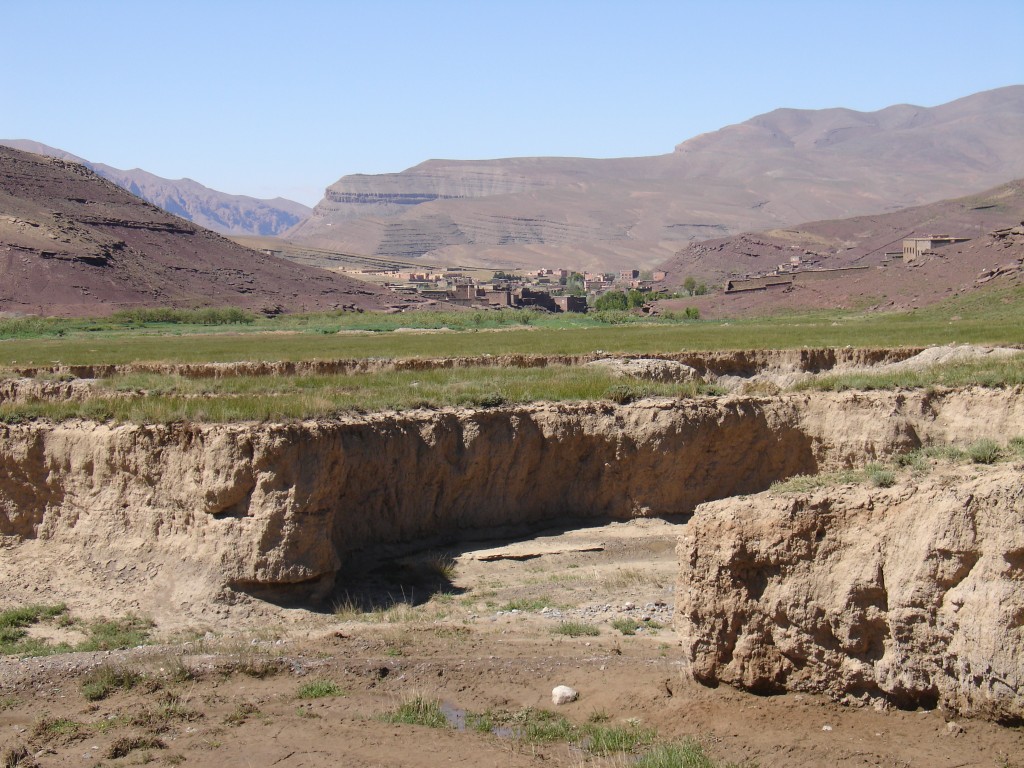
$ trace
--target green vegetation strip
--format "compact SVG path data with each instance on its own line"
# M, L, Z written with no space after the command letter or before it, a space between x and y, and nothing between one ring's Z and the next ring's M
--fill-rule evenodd
M621 403L647 396L689 397L718 392L715 388L695 383L636 382L627 384L601 368L551 366L537 369L488 368L390 372L351 375L278 377L238 377L196 380L167 375L126 375L104 380L95 398L83 401L49 401L0 404L0 422L16 423L38 418L60 421L73 418L136 423L170 423L184 420L205 422L268 421L331 417L353 412L458 406L485 407L540 401L612 400Z
M875 313L827 311L725 321L654 318L618 311L578 315L548 315L524 311L380 314L358 313L262 318L219 325L200 322L168 322L93 320L16 319L0 321L0 365L107 364L141 361L210 362L360 358L405 358L517 353L550 354L580 354L597 350L635 354L689 350L858 346L863 347L919 346L950 343L1019 344L1024 323L1024 287L980 291L927 308L907 313ZM425 334L392 332L413 327L428 329L448 328L455 332Z

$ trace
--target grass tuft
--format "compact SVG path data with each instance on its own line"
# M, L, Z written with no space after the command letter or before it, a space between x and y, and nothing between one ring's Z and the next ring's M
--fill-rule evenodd
M405 700L394 709L379 716L380 720L387 723L417 725L435 728L447 728L451 726L441 708L439 700L430 698L420 695L415 695Z
M720 763L709 757L703 747L691 738L680 743L658 745L640 757L633 765L637 768L742 768L743 764L731 763Z
M982 464L992 464L999 460L1003 452L1001 447L996 441L989 439L981 439L970 445L966 451L967 455L973 463Z
M166 745L163 741L157 738L146 736L132 736L134 737L123 736L114 740L106 751L106 757L109 759L118 759L126 756L134 751L142 749L165 749Z
M314 699L330 697L336 697L345 695L345 690L332 681L326 680L314 680L304 684L298 689L297 697L301 699Z
M86 675L82 682L80 689L84 698L89 701L98 701L106 698L118 690L130 690L142 680L143 676L137 672L126 668L109 665L102 665Z
M598 636L600 632L599 628L594 625L581 622L569 621L564 621L552 629L553 633L571 637L592 636Z

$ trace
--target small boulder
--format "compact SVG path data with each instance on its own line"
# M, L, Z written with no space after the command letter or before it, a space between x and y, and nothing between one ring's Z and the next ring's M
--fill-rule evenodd
M565 685L558 685L552 691L552 703L557 706L570 703L576 701L579 695L575 689Z

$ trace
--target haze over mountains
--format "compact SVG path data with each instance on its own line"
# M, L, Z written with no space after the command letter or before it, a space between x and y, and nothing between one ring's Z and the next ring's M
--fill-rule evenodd
M306 311L336 309L380 309L417 303L368 284L317 268L301 266L242 246L153 206L74 162L0 147L0 311L49 315L98 315L124 308L164 306L187 307L238 307L259 311Z
M494 266L534 265L603 268L656 265L693 241L811 221L882 212L976 192L1024 175L1024 86L1012 86L974 95L932 108L900 104L870 114L846 109L807 110L781 109L683 142L669 155L624 159L525 158L473 161L431 160L397 174L347 176L330 186L311 216L288 234L290 240L347 252L403 258L427 257L436 263Z
M135 195L167 211L208 229L227 235L247 235L278 236L311 214L311 209L299 203L279 197L268 201L242 195L232 195L211 189L190 179L169 180L140 169L123 170L101 163L91 162L66 151L28 140L0 140L0 145L80 163Z

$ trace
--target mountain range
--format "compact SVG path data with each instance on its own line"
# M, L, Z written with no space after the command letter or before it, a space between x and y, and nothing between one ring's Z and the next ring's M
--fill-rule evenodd
M140 169L123 170L101 163L88 161L69 152L29 140L0 140L0 145L79 163L126 190L166 211L206 228L224 235L250 235L273 236L280 235L311 214L311 209L299 203L279 197L269 200L218 192L190 179L169 180Z
M350 253L401 258L427 258L434 263L491 266L567 266L590 269L656 265L693 241L811 221L883 212L980 191L1024 174L1024 86L1016 85L977 94L932 108L900 104L877 111L780 109L682 142L668 155L614 159L560 158L519 158L492 160L430 160L400 173L345 176L328 188L310 217L288 232L289 240Z
M265 312L394 308L419 303L336 273L301 265L245 247L154 206L73 161L0 147L0 312L64 316L100 315L124 308L167 306L190 308L230 306Z

